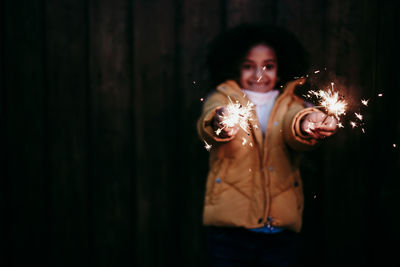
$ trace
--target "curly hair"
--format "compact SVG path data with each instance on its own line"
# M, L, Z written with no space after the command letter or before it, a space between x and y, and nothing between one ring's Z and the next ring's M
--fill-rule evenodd
M264 44L274 49L278 63L278 75L280 79L277 87L297 77L303 76L307 72L308 66L308 53L296 37L289 31L277 26L269 25L242 24L226 31L217 36L209 45L209 49L207 59L207 63L210 74L211 84L215 86L228 79L238 80L240 73L240 65L251 48L256 45L260 44Z

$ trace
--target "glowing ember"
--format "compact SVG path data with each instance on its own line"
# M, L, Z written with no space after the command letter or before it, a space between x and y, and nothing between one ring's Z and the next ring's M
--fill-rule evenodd
M363 116L361 114L355 113L355 115L361 122L363 118Z
M226 107L227 113L222 115L222 119L221 123L223 126L223 128L217 130L221 130L227 127L233 127L237 125L241 128L247 133L248 133L248 121L252 121L253 120L252 116L252 112L254 104L250 102L248 102L246 106L242 106L237 100L234 104L231 99L228 97L230 102Z
M354 122L350 121L350 124L352 127L353 128L357 127L357 124Z
M366 106L368 106L369 99L367 100L363 100L365 99L361 100L361 103Z
M331 83L332 87L332 88L327 91L320 90L317 92L312 90L308 93L315 96L319 99L319 105L323 108L325 109L329 116L335 116L339 121L339 116L345 114L347 104L339 95L339 93L334 91L333 87L333 83Z
M200 98L200 101L203 102L204 100L204 98Z
M246 140L243 136L242 141L242 145L244 146L247 142L247 138Z
M319 70L313 72L316 74L320 72L320 70Z
M207 151L211 151L210 150L212 147L212 145L210 145L204 140L203 140L205 144L205 148Z
M378 97L382 97L383 95L384 94L380 93L379 92Z
M393 144L393 148L396 148L397 146L397 144Z

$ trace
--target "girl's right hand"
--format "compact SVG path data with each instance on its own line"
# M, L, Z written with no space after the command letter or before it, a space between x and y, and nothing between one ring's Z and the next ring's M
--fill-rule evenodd
M240 127L236 126L232 127L227 127L222 124L223 117L228 115L228 112L226 108L222 107L222 108L217 109L212 121L212 126L214 131L218 137L223 138L230 138L234 137L237 133Z

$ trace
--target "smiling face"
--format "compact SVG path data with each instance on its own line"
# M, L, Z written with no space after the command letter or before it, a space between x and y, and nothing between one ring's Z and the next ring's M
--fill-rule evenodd
M268 46L263 44L259 44L251 48L240 66L240 78L239 82L241 87L247 90L259 92L267 92L273 90L278 80L277 72L278 68L276 56L274 49Z

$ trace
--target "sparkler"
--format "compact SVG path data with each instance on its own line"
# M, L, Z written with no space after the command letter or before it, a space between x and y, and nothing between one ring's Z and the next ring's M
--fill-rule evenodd
M230 103L226 106L227 114L223 114L220 119L222 119L220 124L224 127L217 129L216 134L219 135L222 130L227 127L233 127L237 125L241 128L247 133L248 133L248 121L252 121L253 120L252 116L252 112L254 104L250 102L248 102L246 106L240 105L239 101L233 102L232 101L230 97L228 95L228 97Z
M347 105L346 101L343 100L343 97L339 96L338 92L334 90L334 83L331 83L332 88L327 91L319 90L318 92L313 90L309 91L309 96L310 94L316 97L319 101L319 106L316 106L323 108L327 113L327 115L322 122L323 124L329 116L334 116L338 121L340 120L340 116L345 114Z
M328 91L320 90L319 91L311 90L306 94L304 96L310 99L316 97L318 100L318 104L315 108L322 108L326 113L326 115L322 122L323 124L328 117L332 116L336 118L338 122L337 123L337 128L344 128L343 124L340 121L340 117L346 114L347 108L347 102L345 101L343 96L340 96L338 91L335 91L333 82L331 82L331 87ZM364 116L360 113L354 112L355 120L357 121L349 121L349 123L352 128L361 127L364 125ZM370 99L361 99L360 101L363 106L368 107ZM378 93L377 96L379 97L383 97L383 93ZM315 70L314 74L320 73L320 70ZM361 132L365 133L365 129L361 128ZM325 71L328 68L324 68Z

